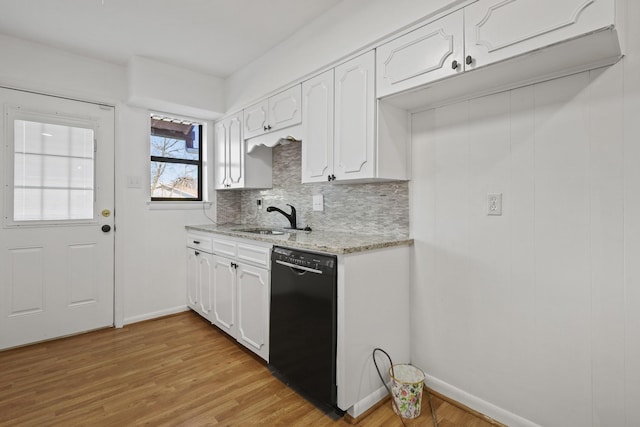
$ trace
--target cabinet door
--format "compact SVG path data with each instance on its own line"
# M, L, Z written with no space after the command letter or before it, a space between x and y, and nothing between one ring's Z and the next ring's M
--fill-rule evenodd
M187 305L192 309L198 311L198 259L200 252L191 248L187 248Z
M376 51L377 96L382 97L456 74L464 71L463 11L459 10L381 46Z
M375 127L374 114L375 110L374 75L374 50L335 67L335 112L334 155L334 173L337 179L353 179L372 178L375 173Z
M228 172L228 185L233 188L241 188L244 186L245 170L245 147L242 132L242 113L238 113L228 119L227 127L228 129L228 162L227 166Z
M275 130L284 128L301 123L301 86L297 85L291 88L269 98L268 103L269 103L268 118L267 122L268 130Z
M211 321L212 319L213 286L214 282L213 274L213 255L201 252L198 258L198 294L199 296L197 304L199 313Z
M268 114L269 104L267 99L264 100L244 109L244 137L248 139L255 136L260 135L266 132L266 127L268 124Z
M302 104L304 120L302 124L302 138L304 142L302 146L302 183L311 182L327 181L328 177L333 171L334 115L334 71L330 70L307 81L302 84Z
M214 189L222 189L226 188L228 177L228 166L229 162L228 153L228 120L223 120L215 125L214 139L215 153L214 185Z
M217 326L232 336L236 337L236 317L235 312L236 308L235 289L235 278L236 274L235 269L232 265L232 260L222 257L213 255L213 287L212 316L210 320Z
M245 346L266 360L268 359L269 303L270 290L269 285L269 274L268 270L239 263L237 271L238 324L237 340Z
M606 27L614 22L615 2L611 0L481 0L464 8L465 34L465 52L473 58L470 68L482 66L532 51L599 29Z

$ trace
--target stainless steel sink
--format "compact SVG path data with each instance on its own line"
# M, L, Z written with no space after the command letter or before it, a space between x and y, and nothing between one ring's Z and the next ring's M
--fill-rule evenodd
M285 231L275 229L265 228L257 228L253 227L255 228L249 228L235 229L234 231L249 233L267 235L283 235Z

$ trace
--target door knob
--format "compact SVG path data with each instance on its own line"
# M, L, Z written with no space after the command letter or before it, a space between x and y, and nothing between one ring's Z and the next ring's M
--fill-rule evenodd
M111 226L107 224L106 224L101 227L101 230L106 233L110 231L111 230Z

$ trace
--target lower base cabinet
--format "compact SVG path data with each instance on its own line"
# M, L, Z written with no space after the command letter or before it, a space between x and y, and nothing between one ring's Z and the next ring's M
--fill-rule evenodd
M266 361L269 357L270 253L272 245L262 245L240 239L222 239L210 237L213 254L206 253L199 249L187 247L187 290L188 306ZM199 238L194 240L201 241L206 239Z

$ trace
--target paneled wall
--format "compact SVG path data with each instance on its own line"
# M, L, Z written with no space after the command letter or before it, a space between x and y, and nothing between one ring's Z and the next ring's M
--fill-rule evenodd
M276 212L266 213L266 206L275 206L289 212L290 208L286 204L296 206L299 226L303 227L308 225L317 230L330 230L365 233L409 234L409 213L408 182L398 182L359 184L319 183L301 184L301 142L273 148L273 188L265 190L217 191L217 219L219 223L231 222L264 226L282 227L290 225L285 217ZM315 213L312 209L312 195L324 195L324 211ZM263 210L258 210L256 202L260 197L264 204Z
M625 199L625 187L639 185L625 178L624 66L622 62L607 69L600 69L418 113L413 116L413 179L411 187L412 231L414 236L412 362L428 372L433 387L511 425L578 426L604 425L611 426L638 425L638 415L625 419L625 390L636 382L625 368L626 347L638 339L625 333L625 311L638 309L637 301L626 299L624 294L637 286L625 281L625 226L634 224L625 215L625 205L636 206L640 195L628 193ZM487 193L503 193L503 216L487 216Z

